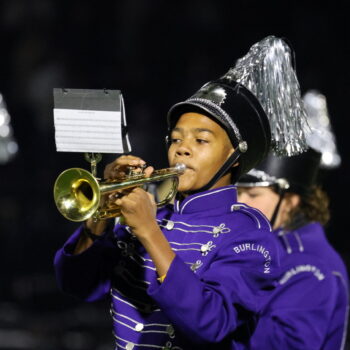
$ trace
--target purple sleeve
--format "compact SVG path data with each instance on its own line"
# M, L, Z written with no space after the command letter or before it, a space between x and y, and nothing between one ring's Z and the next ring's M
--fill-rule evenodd
M57 251L54 260L54 265L57 281L60 289L66 293L88 301L92 301L102 299L109 293L111 282L111 277L112 269L119 255L118 250L112 242L110 236L107 232L94 242L93 245L81 254L73 255L74 249L79 239L82 228L81 226L67 241L61 249Z
M331 320L334 321L332 313L338 296L336 292L336 287L331 274L326 275L324 279L320 280L324 275L315 275L310 272L304 272L292 277L285 283L279 286L275 291L271 302L261 316L251 341L251 350L256 350L261 349L261 344L264 344L264 348L274 350L286 349L290 350L305 349L312 350L321 349Z
M245 320L242 315L247 313L256 313L260 303L265 294L265 290L270 289L274 282L273 273L264 273L264 256L256 251L248 251L238 255L233 249L236 244L231 243L222 248L208 269L199 276L192 271L177 255L174 259L162 284L153 280L148 291L149 295L154 298L168 318L184 333L197 342L219 342L232 332ZM274 269L275 263L275 246L271 246L268 253L273 257L270 267ZM259 236L263 236L265 232L258 231ZM265 243L266 248L269 243Z

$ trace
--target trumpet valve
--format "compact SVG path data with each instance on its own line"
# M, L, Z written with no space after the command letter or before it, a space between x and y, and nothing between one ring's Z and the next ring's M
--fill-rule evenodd
M146 168L146 165L142 165L140 166L128 166L127 169L127 176L130 177L131 177L142 174L143 173L145 168Z

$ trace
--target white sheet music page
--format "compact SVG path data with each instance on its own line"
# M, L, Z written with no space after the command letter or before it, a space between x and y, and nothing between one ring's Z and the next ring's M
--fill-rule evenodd
M54 108L54 115L55 133L56 147L57 151L64 152L81 152L104 153L123 153L122 130L121 111L100 111L90 110L68 109L60 109Z

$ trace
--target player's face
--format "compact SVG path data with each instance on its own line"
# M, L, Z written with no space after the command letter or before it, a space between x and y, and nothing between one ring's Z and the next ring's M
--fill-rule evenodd
M177 163L184 163L187 168L184 174L180 176L178 191L183 192L197 190L208 183L231 154L233 152L233 148L228 136L224 129L211 119L202 114L194 113L185 113L179 119L171 134L171 144L168 153L169 164L173 166ZM211 189L230 184L230 175L228 174L219 180Z
M246 204L261 211L270 221L276 208L279 201L280 196L269 187L238 187L238 201Z
M246 204L261 211L267 218L269 220L271 220L280 199L280 195L279 195L270 187L238 187L238 201ZM278 210L273 226L274 229L284 226L290 219L290 215L292 211L295 207L299 205L300 201L300 196L296 194L292 193L288 193L284 195L284 196L279 206Z

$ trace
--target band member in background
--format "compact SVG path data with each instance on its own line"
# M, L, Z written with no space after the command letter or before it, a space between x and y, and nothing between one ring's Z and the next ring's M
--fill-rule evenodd
M168 159L171 166L180 163L186 164L186 171L180 176L177 197L174 203L157 210L153 200L142 188L136 188L115 201L121 208L125 225L89 220L73 234L55 256L55 268L60 289L90 302L110 296L116 349L242 349L246 347L256 322L256 316L276 283L278 258L269 223L258 211L237 203L235 181L263 159L270 149L271 138L279 152L301 152L304 146L299 138L305 113L301 107L299 85L291 63L291 52L287 44L281 39L271 36L257 43L223 76L206 84L188 99L173 106L168 113L169 141ZM142 159L132 156L121 156L105 168L105 177L112 180L124 174L127 166L141 168L145 163ZM282 139L279 130L284 130L286 125L293 125L296 134L288 133L283 139L285 143L278 143ZM269 102L278 107L278 111L268 108ZM148 177L153 169L147 166L145 172ZM293 117L284 111L294 109ZM242 246L246 247L245 251L237 249Z
M258 209L270 220L274 230L273 235L281 251L281 271L277 288L272 293L269 301L261 312L258 323L250 342L250 349L294 349L335 350L344 349L347 328L348 294L349 283L346 268L339 254L335 251L326 238L324 227L329 219L328 197L319 184L319 169L330 168L340 165L340 158L335 148L334 136L324 119L326 117L324 96L315 92L308 92L304 98L313 131L307 137L308 143L320 151L311 148L301 155L288 158L279 158L271 154L262 163L240 179L238 185L239 201ZM317 122L317 105L318 107L318 118L324 118L321 122L326 128Z

